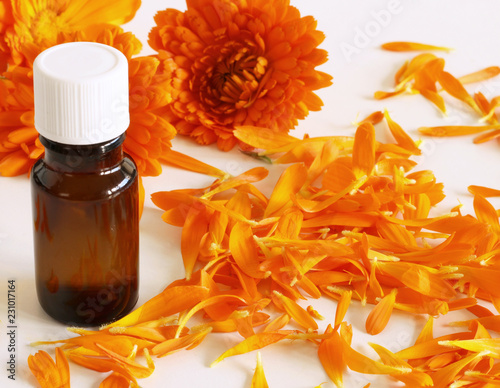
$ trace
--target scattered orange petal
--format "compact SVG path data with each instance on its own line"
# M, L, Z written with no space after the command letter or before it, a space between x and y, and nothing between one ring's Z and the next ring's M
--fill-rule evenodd
M372 125L376 125L384 119L384 113L381 111L375 111L360 121L358 123L357 121L353 123L356 127L360 126L362 124L367 123L371 123Z
M397 293L397 289L393 289L389 294L382 298L382 299L372 310L368 316L365 324L366 330L369 334L375 335L380 333L386 326L388 322L392 312L394 305Z
M255 371L253 377L252 376L251 388L267 388L269 387L266 379L265 376L262 364L262 361L260 352L257 352L257 363Z
M500 196L500 190L498 189L488 188L488 187L472 185L468 187L468 190L471 194L476 195L480 195L486 198L489 197L495 197Z
M334 384L338 387L343 387L343 372L345 368L345 363L343 351L343 342L336 330L332 330L332 334L331 338L328 338L321 341L318 350L318 356L325 371ZM326 334L329 329L327 328Z
M354 174L358 179L364 176L370 175L375 164L375 150L376 146L375 139L375 129L371 123L366 123L359 126L356 132L352 159L353 157L353 170Z
M262 333L258 333L246 339L230 349L225 352L214 361L210 366L212 367L214 366L226 358L232 356L247 353L265 347L282 340L287 337L287 333L271 332L264 332Z
M28 358L28 364L31 371L38 381L42 388L52 388L54 387L69 388L70 384L69 365L64 353L59 346L56 350L56 360L54 361L49 354L42 350L38 351L34 356L30 355Z
M444 137L455 136L460 136L480 133L486 131L493 129L500 129L499 125L489 125L487 126L447 126L425 127L421 127L418 129L420 133L430 136Z
M125 376L121 374L114 372L105 379L100 383L99 388L129 388L130 386L130 380Z
M275 294L281 302L287 313L293 319L300 325L307 330L311 329L313 330L317 330L318 326L315 320L309 315L305 309L304 309L291 299L280 293L275 290Z
M215 167L209 165L189 156L173 150L172 149L168 149L159 160L164 163L185 169L187 170L204 174L218 178L222 178L226 177L227 173Z
M391 42L380 45L384 50L400 52L409 51L433 51L435 50L440 51L444 51L449 52L453 50L452 48L445 47L419 43L413 42L409 42L400 41L396 42Z
M496 66L491 66L475 72L459 77L458 79L462 84L466 84L478 82L487 80L496 76L500 74L500 67Z
M439 74L438 81L446 92L447 92L452 96L466 103L472 108L482 117L483 115L481 110L473 98L466 90L463 86L461 82L451 74L444 71Z

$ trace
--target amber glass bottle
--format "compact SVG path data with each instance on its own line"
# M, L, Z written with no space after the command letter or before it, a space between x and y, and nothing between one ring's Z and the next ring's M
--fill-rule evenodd
M138 180L136 167L132 159L123 153L122 145L129 122L127 60L120 52L108 46L91 43L71 43L54 47L41 53L34 63L35 107L35 124L45 149L45 156L34 165L31 176L33 208L36 288L40 304L49 315L65 324L83 326L95 326L118 319L132 309L138 298L138 264L139 247Z

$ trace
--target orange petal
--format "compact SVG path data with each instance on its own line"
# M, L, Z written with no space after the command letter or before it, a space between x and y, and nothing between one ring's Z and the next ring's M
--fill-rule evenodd
M228 294L229 295L216 295L203 300L196 305L187 312L179 321L179 326L176 333L176 338L179 338L182 331L185 326L190 318L196 313L201 310L207 307L222 303L229 302L240 304L245 304L245 301L241 298L237 296Z
M272 321L265 327L264 332L270 332L277 331L281 329L289 323L290 317L289 315L285 313L279 316Z
M405 374L392 375L393 377L403 382L406 386L411 387L420 387L433 386L433 380L429 375L425 373L412 368L410 364L409 364L393 353L387 349L379 345L370 343L370 346L376 351L380 358L383 363L390 366L402 368L412 369L411 373Z
M353 124L357 127L362 124L366 123L370 123L373 125L375 125L382 121L384 117L384 113L381 111L375 111L360 121L358 122L354 122Z
M335 328L338 328L341 324L344 319L345 316L351 301L352 296L352 292L353 291L349 290L342 293L339 301L337 305L335 317Z
M397 289L393 289L390 293L383 298L372 310L368 316L365 325L366 331L370 334L375 335L380 333L384 329L388 322L392 313L397 293Z
M168 148L164 153L159 159L161 162L181 168L190 171L196 172L204 174L218 178L225 178L228 174L223 171L219 169L209 165L189 156L173 150Z
M188 212L184 226L182 230L181 241L181 251L186 274L186 279L189 280L193 271L200 251L202 239L208 228L208 222L206 212L203 207L191 207Z
M496 233L500 235L500 227L498 214L493 206L490 202L480 195L475 195L474 200L474 209L478 220L490 226Z
M429 317L426 323L420 333L415 342L415 344L417 344L432 340L434 338L433 335L433 327L434 319L433 317Z
M331 191L335 193L342 191L354 181L357 180L351 168L349 168L343 164L334 162L328 168L326 172L323 176L322 182L323 188Z
M374 94L374 98L377 100L380 100L396 96L397 95L404 93L406 90L404 89L400 89L392 92L378 91L377 90Z
M444 100L442 96L436 92L432 91L433 90L422 89L421 91L420 89L420 94L425 98L433 103L442 113L446 115L447 112Z
M7 177L11 177L16 176L27 173L35 161L29 158L24 150L21 149L6 155L0 159L0 175Z
M376 265L372 265L371 268L369 282L369 286L370 290L376 297L381 298L384 296L384 292L376 276Z
M125 376L121 374L114 372L105 379L103 380L99 386L99 388L129 388L130 386L130 380Z
M139 216L141 219L143 213L145 197L145 191L143 183L142 178L143 177L139 176L139 183L138 181L139 187Z
M469 326L475 322L479 323L485 328L489 330L494 331L498 333L500 332L500 315L493 315L487 316L477 318L472 320L453 322L449 324L454 327Z
M253 233L251 227L242 223L236 223L230 234L229 245L233 258L240 269L246 274L252 278L263 278L266 274L259 269L260 264L257 247L253 238Z
M409 360L420 359L429 357L448 352L453 352L455 349L445 346L439 343L444 340L457 339L471 339L473 336L473 334L469 332L461 332L463 333L458 333L425 341L419 343L402 350L395 354L400 358Z
M403 77L403 76L407 70L408 69L409 61L405 61L404 63L398 70L395 74L394 79L396 85L397 85L402 81Z
M443 387L448 386L455 381L458 374L468 365L473 362L478 358L483 356L480 354L472 354L442 368L433 373L432 378L435 386ZM449 341L450 343L457 342L463 342L461 341Z
M500 196L500 190L496 189L488 188L489 187L471 185L468 188L468 190L471 194L476 195L480 195L483 197L495 197Z
M285 133L272 131L266 128L263 128L251 126L237 126L233 132L234 136L244 143L256 148L265 150L278 149L291 144L300 140Z
M331 165L338 156L340 151L333 141L325 142L321 151L314 159L309 168L308 175L307 179L304 185L309 185L313 183L318 177L322 175L326 168Z
M446 47L419 43L413 42L397 41L395 42L391 42L380 45L384 50L400 52L409 51L431 51L435 50L440 51L444 51L448 52L454 49Z
M270 345L277 342L281 341L287 337L287 333L269 332L262 332L264 333L259 333L247 338L235 346L225 352L214 361L210 366L212 367L221 361L228 357L241 354L247 353Z
M421 127L418 129L420 133L425 134L423 135L442 137L459 136L475 134L489 130L494 129L500 129L500 125L488 125L486 126L447 126L425 127Z
M116 353L109 350L99 344L96 344L98 348L100 348L103 353L114 361L119 365L125 367L134 377L139 378L145 378L150 376L154 371L155 367L147 349L144 349L144 353L147 363L147 367L140 364L135 361Z
M294 301L286 296L282 294L275 290L274 293L279 299L288 315L293 319L300 325L307 330L311 329L313 330L317 330L318 326L316 322L307 312L307 311L300 306Z
M94 24L109 23L118 25L123 24L131 20L140 6L140 1L136 0L127 0L118 7L114 4L97 2L91 2L88 4L73 3L69 4L60 17L67 18L71 18L72 27L76 30L82 27Z
M410 136L401 128L401 126L392 120L387 110L384 111L384 116L388 124L390 130L396 141L398 145L406 149L411 152L415 155L420 155L421 151Z
M318 356L325 371L334 384L338 387L343 387L343 372L345 368L345 364L342 344L344 344L337 331L333 331L331 338L328 338L321 341L318 350Z
M313 272L311 271L306 275L314 284L319 285L331 285L341 283L349 284L354 281L364 280L364 276L357 276L351 273L348 273L344 271L321 271Z
M353 151L352 155L353 171L355 175L358 179L366 175L370 175L375 164L375 129L371 123L366 123L359 126L356 132Z
M209 333L213 331L212 327L208 327L202 331L182 336L178 338L172 338L165 341L159 344L152 348L152 354L153 354L159 357L163 357L185 348L191 349L195 347L200 344Z
M473 98L466 90L463 86L461 82L448 72L444 71L440 73L438 80L442 87L447 92L452 96L466 103L472 108L482 117L483 113Z
M482 120L487 121L492 125L499 124L496 115L494 115L494 108L492 114L490 111L492 108L492 106L486 97L481 92L477 92L474 94L474 98L476 102L480 108L483 113L484 116ZM491 117L487 117L491 114Z
M500 137L500 129L497 129L480 135L474 138L473 143L476 144L480 144L496 139Z
M353 349L343 338L342 341L342 347L346 364L352 370L360 373L371 374L380 374L397 375L411 372L411 368L403 367L395 367L383 364L379 362L375 361Z
M175 286L167 288L161 293L154 297L126 316L117 321L110 324L106 327L123 327L136 325L136 324L153 320L159 317L166 317L191 308L208 296L208 288L199 286Z
M437 92L436 83L440 75L444 68L445 64L444 59L440 58L435 58L426 63L422 68L415 72L415 79L413 84L412 89L419 92L426 91Z
M464 76L459 77L458 80L463 84L467 84L471 83L480 82L494 77L500 74L500 67L496 66L491 66L478 71L473 73L468 74Z
M165 337L161 331L154 327L149 327L134 326L130 327L113 327L108 329L109 334L118 334L131 336L140 338L155 342L161 342L167 339Z
M442 279L437 275L430 272L430 269L420 265L401 262L385 262L379 261L377 264L381 271L397 279L410 288L424 295L443 300L448 300L452 298L457 294L448 281Z
M264 371L262 366L262 362L260 352L257 352L257 364L253 377L252 376L251 388L267 388L269 387L267 381L265 377Z
M396 87L396 90L404 90L408 86L408 82L415 78L416 73L422 69L425 65L431 61L435 60L437 58L434 54L430 53L423 53L414 57L410 62L403 73L400 76L400 80Z
M109 358L84 355L79 352L75 351L69 351L68 354L68 358L73 362L88 369L103 373L106 372L113 371L122 375L128 378L132 382L131 387L138 387L136 379L126 367L120 364Z
M262 167L257 167L249 170L235 177L230 178L223 181L219 184L211 191L203 195L203 198L209 199L215 195L224 191L238 187L249 183L253 183L262 180L267 177L269 171Z
M297 193L304 183L307 176L307 169L301 164L294 164L286 169L280 177L272 193L267 207L265 211L264 217L275 215L287 208L290 207L291 203L290 199L291 195Z
M365 175L352 182L347 186L340 191L330 196L326 199L322 201L313 201L305 199L302 197L294 198L292 197L293 202L302 210L308 213L313 213L320 212L324 210L333 205L347 195L357 190L367 182L369 176Z
M55 363L48 353L42 350L38 351L34 356L30 355L28 358L28 364L31 371L38 381L42 388L51 388L53 387L70 388L69 364L64 353L59 346L56 350L56 359Z
M139 351L149 347L155 343L141 338L136 338L124 335L106 333L106 331L87 331L86 335L82 335L67 339L55 341L40 341L35 344L41 345L46 344L64 343L63 348L73 348L84 349L94 354L98 354L101 353L99 346L103 346L110 351L111 351L125 357L131 353L136 346Z

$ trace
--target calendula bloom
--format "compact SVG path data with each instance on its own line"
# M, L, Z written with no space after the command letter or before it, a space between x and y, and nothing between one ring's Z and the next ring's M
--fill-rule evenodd
M319 110L323 104L314 91L331 84L331 76L314 69L327 60L327 52L317 48L325 36L316 29L316 21L311 17L302 17L297 9L289 5L289 1L265 0L232 1L228 0L188 0L186 12L170 9L158 13L155 18L157 26L152 29L149 40L151 47L158 51L158 58L173 70L173 102L165 113L174 124L179 133L193 137L200 144L216 143L221 150L230 150L238 142L233 134L234 127L241 125L256 125L275 132L287 132L297 124L297 120L305 118L309 112Z
M27 58L27 53L39 52L57 44L60 34L83 30L92 25L107 23L117 25L125 23L133 18L140 5L140 0L122 0L110 2L105 2L98 0L44 0L40 1L30 0L17 1L13 0L1 0L0 5L0 73L6 69L6 63L13 65L29 65L35 57Z
M125 33L120 27L107 24L91 25L83 30L58 34L55 44L78 41L91 41L109 45L121 50L129 60L129 100L131 121L123 149L133 157L142 176L156 176L161 172L161 166L158 160L171 146L170 140L175 136L175 129L158 113L171 100L167 90L170 81L158 59L151 57L131 58L141 50L141 43L130 33ZM0 174L4 176L12 176L26 173L43 154L44 150L39 140L33 121L34 113L32 67L28 66L14 66L4 73L5 78L0 79L0 138ZM41 51L41 48L25 53L30 64Z

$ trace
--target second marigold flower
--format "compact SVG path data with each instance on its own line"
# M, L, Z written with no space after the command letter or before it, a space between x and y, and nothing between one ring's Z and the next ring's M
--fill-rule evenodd
M171 8L158 13L155 19L157 24L150 33L150 45L158 52L158 56L173 73L172 92L173 102L166 110L165 115L181 134L189 135L202 144L216 143L221 150L228 150L238 143L232 132L236 126L251 125L267 128L272 131L286 132L296 126L298 120L306 117L310 111L320 110L323 102L313 91L330 85L332 77L314 68L327 60L327 51L316 48L324 39L324 34L316 30L316 22L313 17L301 17L299 11L287 1L269 0L188 0L185 13Z

